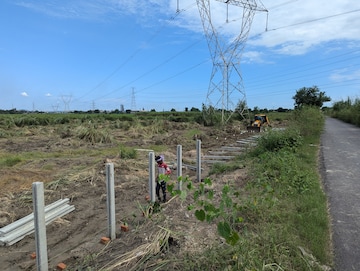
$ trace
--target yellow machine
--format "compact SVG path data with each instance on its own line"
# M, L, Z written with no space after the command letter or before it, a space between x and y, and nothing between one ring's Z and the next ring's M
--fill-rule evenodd
M254 120L251 122L250 126L247 127L247 131L252 132L260 132L262 127L267 125L268 127L270 124L269 120L267 116L268 115L262 114L257 114L254 116Z

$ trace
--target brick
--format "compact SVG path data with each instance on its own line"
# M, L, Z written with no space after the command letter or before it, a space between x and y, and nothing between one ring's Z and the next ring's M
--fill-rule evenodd
M57 266L57 269L60 270L65 270L67 266L65 266L67 265L63 263L59 263Z
M129 226L127 225L121 225L121 231L125 232L129 231Z
M32 259L36 259L36 253L34 252L30 254L30 258Z
M106 244L110 242L110 238L106 237L102 237L101 239L101 243Z

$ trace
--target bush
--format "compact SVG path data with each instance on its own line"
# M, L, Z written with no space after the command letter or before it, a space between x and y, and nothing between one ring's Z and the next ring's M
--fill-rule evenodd
M277 130L272 130L261 136L258 140L258 144L256 149L254 150L254 154L257 155L264 152L274 152L278 151L282 149L286 149L291 150L298 147L302 144L302 138L300 134L299 130L292 128L293 129Z
M360 99L355 99L354 101L349 98L345 101L341 101L334 103L331 114L331 116L337 118L341 120L355 125L360 126Z
M323 114L318 107L304 107L302 108L294 111L293 114L293 121L290 125L290 127L297 127L297 128L302 136L312 136L312 137L320 135L323 129L324 121L324 116Z

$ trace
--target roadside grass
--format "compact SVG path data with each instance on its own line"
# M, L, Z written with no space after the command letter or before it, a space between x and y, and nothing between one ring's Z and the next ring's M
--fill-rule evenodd
M290 127L283 131L273 131L260 139L256 148L243 157L243 162L249 169L249 180L245 189L240 190L236 187L229 187L223 191L222 198L220 204L216 205L209 196L214 193L202 194L205 184L200 185L200 190L187 191L189 195L193 194L198 200L194 207L195 215L199 220L217 224L218 232L226 243L220 244L198 254L189 254L181 263L173 262L174 267L184 270L329 270L333 263L331 251L330 229L327 208L327 200L321 185L317 164L318 150L324 119L320 111L313 108L305 108L300 112L294 112ZM232 169L231 165L215 171L219 172Z
M335 102L334 103L332 108L327 110L327 113L331 115L330 116L355 125L360 126L360 100L359 98L351 99L348 96L347 100L343 100Z

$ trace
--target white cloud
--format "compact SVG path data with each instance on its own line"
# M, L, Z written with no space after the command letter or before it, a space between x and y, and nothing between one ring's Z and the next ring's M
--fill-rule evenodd
M274 0L263 0L264 5L268 10L268 22L266 25L267 15L265 12L257 12L253 18L249 37L248 44L254 46L261 46L276 49L276 53L296 55L307 53L314 46L324 43L336 40L359 40L360 38L360 1L337 1L319 0L315 1L311 0L294 1ZM242 9L235 6L229 6L229 24L224 24L226 17L226 5L212 0L212 23L217 29L221 29L223 34L239 35L241 31L241 23ZM185 14L183 21L185 27L192 27L194 19L190 20ZM189 16L199 17L199 12L192 12ZM189 3L192 1L180 1L181 2ZM191 21L191 24L187 24L186 21Z
M100 20L107 21L112 19L116 19L119 15L126 14L136 14L137 19L144 21L145 18L167 13L169 4L169 0L149 0L145 1L123 0L81 0L77 1L65 0L41 1L36 1L17 1L17 5L54 17L78 19L93 20Z
M281 46L283 49L278 53L291 54L297 52L300 54L306 53L312 46L336 40L360 40L360 20L358 20L360 12L360 1L335 1L319 0L315 1L309 0L302 1L293 1L289 5L279 6L273 10L269 6L269 18L268 27L269 31L250 41L252 45L259 45L267 47ZM254 20L254 30L261 31L260 20ZM274 5L273 1L268 0L263 1L265 5ZM279 3L280 1L274 1Z
M243 59L242 62L245 63L263 63L265 62L263 58L263 53L259 51L247 51L243 53L242 58Z
M50 97L53 96L49 93L46 93L45 95L46 97Z
M28 97L29 96L27 92L23 92L22 91L21 96L26 97Z
M338 70L333 72L330 77L331 80L335 82L340 82L356 80L360 80L360 70L350 70L349 68L345 68L345 69Z
M360 37L360 1L348 0L336 0L332 1L324 0L294 0L290 1L278 0L263 0L262 2L268 10L268 21L266 12L256 12L252 22L247 44L251 46L260 46L275 49L274 53L296 55L307 53L313 46L337 40L359 41ZM199 13L195 0L149 0L145 1L123 0L81 0L77 1L63 0L54 0L52 1L36 1L18 2L18 5L52 16L93 20L107 20L116 19L119 14L134 15L134 20L141 23L145 26L150 26L162 20L167 20L174 25L196 32L203 31ZM226 5L220 1L210 0L211 10L211 21L219 35L235 37L241 33L242 13L243 9L233 5L229 5L228 12L229 23L226 23L227 10ZM181 12L177 14L177 7ZM267 27L268 31L264 32Z

